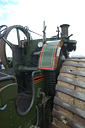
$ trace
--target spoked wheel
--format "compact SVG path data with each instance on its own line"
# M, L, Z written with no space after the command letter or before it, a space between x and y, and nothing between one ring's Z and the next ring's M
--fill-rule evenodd
M15 25L13 26L12 26L8 28L6 33L5 34L3 39L0 39L0 57L3 64L5 68L9 68L10 66L8 57L10 57L12 62L13 57L13 45L20 45L20 41L26 39L29 44L30 35L27 30L23 27L19 25Z
M68 59L64 62L62 67L60 71L60 74L58 78L58 82L57 82L55 90L56 92L54 99L54 105L52 114L53 116L52 128L85 128L85 58L79 58L73 59L75 58L70 58L72 59Z

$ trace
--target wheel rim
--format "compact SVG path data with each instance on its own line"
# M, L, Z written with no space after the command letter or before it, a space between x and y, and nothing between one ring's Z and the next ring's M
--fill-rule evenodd
M30 34L26 31L25 30L23 26L19 25L16 25L12 26L7 29L7 32L4 37L6 40L7 38L11 32L11 31L15 29L16 30L17 40L18 44L17 45L21 44L20 43L20 32L22 32L25 36L27 39L28 44L29 44ZM7 58L6 48L6 44L4 40L2 39L0 39L0 57L3 64L5 68L9 68L9 64ZM11 46L15 44L9 42ZM12 50L12 48L10 49ZM13 52L14 51L12 51L12 52Z

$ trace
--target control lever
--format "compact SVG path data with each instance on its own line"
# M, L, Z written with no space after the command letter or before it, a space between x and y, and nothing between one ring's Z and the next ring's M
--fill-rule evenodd
M72 34L66 37L64 38L68 39L72 36L74 35Z

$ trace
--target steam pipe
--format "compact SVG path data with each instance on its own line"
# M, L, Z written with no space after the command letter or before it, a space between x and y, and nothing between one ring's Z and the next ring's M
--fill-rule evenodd
M18 71L24 73L28 72L38 70L38 67L31 67L23 66L19 66L18 70L20 70Z

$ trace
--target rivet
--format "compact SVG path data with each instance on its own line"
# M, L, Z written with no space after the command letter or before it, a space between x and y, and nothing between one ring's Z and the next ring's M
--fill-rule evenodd
M10 118L12 119L12 115Z
M13 127L13 124L11 124L11 127Z

